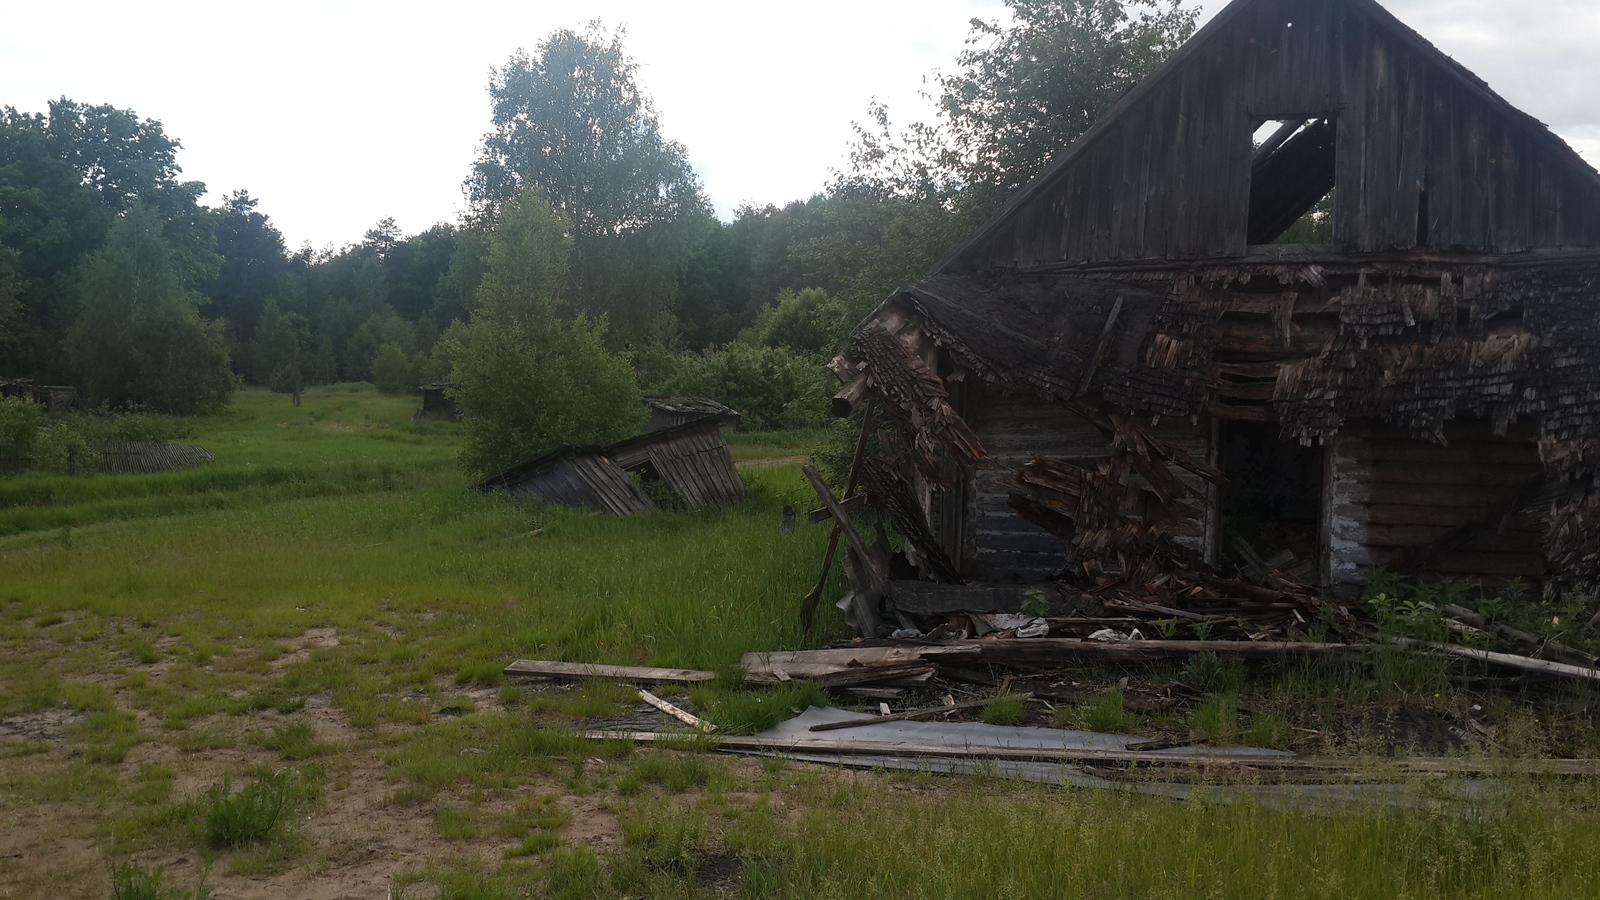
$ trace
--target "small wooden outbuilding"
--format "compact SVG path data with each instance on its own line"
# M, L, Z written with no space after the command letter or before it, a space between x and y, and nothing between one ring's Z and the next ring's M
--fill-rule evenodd
M912 542L929 578L994 581L1155 577L1174 552L1217 565L1249 543L1264 556L1286 549L1311 563L1315 579L1332 590L1352 590L1379 566L1425 576L1541 579L1551 590L1600 590L1600 175L1557 137L1370 0L1235 0L920 281L900 289L858 329L832 368L846 384L842 412L871 397L891 424L883 455L863 467L868 486ZM1321 203L1332 221L1325 244L1273 243Z
M516 497L535 495L550 503L617 515L628 515L657 508L647 484L660 482L680 506L691 509L731 506L745 499L745 487L734 463L719 422L714 418L705 418L647 433L604 447L563 445L519 466L486 478L477 485L479 490L503 492Z
M436 382L418 387L422 397L422 406L414 413L413 420L428 419L443 419L455 422L458 418L458 410L456 402L447 392L455 386L455 382Z

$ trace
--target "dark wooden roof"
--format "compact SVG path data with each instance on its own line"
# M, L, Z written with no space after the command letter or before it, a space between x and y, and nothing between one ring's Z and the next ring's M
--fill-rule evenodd
M483 479L476 486L478 490L503 492L515 496L537 495L550 503L623 516L655 508L628 473L644 472L659 478L691 509L726 506L742 501L746 491L716 418L703 418L680 425L639 435L608 446L562 445L528 462Z
M1372 0L1235 0L940 263L933 271L1038 270L1092 261L1226 258L1246 255L1250 230L1254 127L1267 120L1330 120L1334 131L1335 247L1347 253L1427 248L1505 253L1535 249L1600 248L1600 175L1543 124L1515 108ZM1316 135L1308 134L1297 150L1314 163Z

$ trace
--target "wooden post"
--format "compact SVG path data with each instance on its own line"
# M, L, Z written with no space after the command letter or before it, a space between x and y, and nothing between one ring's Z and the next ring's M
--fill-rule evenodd
M801 622L804 629L809 631L813 622L816 608L823 590L835 556L841 531L839 519L835 516L817 585L802 599ZM863 423L854 454L844 493L846 500L850 499L857 486L866 447L868 443L875 404L875 397L869 395L863 415Z

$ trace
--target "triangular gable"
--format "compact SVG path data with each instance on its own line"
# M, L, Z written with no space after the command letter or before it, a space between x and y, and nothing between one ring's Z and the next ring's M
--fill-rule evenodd
M1229 258L1245 255L1251 222L1253 132L1263 120L1327 120L1335 135L1329 180L1337 185L1334 245L1346 253L1409 250L1512 252L1534 249L1600 248L1600 175L1539 121L1515 108L1372 0L1235 0L937 266L935 272L1060 269L1083 263L1121 260Z

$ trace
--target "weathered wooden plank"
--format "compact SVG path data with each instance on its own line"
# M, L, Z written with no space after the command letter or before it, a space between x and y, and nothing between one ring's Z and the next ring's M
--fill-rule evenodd
M581 680L591 678L656 684L709 682L717 677L715 672L695 670L597 664L539 660L516 660L503 669L506 675L516 677L537 677Z

